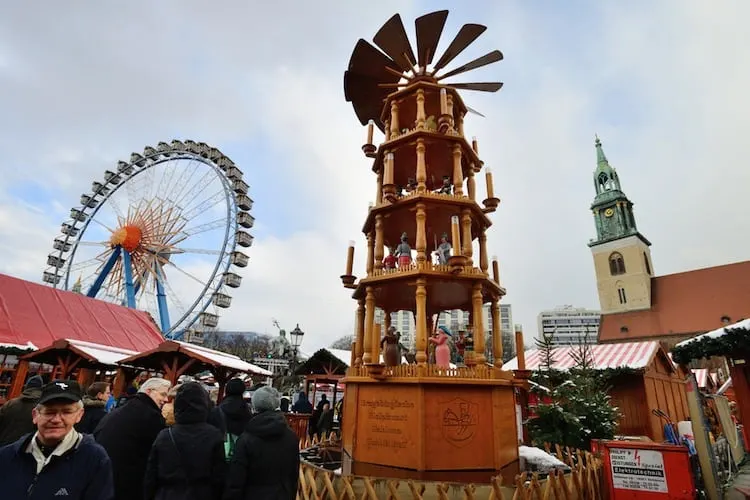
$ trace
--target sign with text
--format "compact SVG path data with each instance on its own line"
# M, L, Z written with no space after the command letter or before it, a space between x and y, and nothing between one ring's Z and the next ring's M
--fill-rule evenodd
M418 428L417 421L419 417L417 411L418 392L409 388L391 388L387 391L375 386L361 388L358 402L356 442L356 455L358 460L373 463L396 463L402 467L413 466L418 457L415 440Z
M612 477L612 486L616 489L621 489L663 493L668 491L662 451L624 448L610 448L609 452Z

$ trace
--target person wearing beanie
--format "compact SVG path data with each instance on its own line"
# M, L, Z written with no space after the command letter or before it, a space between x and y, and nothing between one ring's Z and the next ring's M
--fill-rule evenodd
M228 381L225 387L225 397L217 406L212 409L209 419L209 423L220 429L222 433L234 436L234 442L241 435L245 428L251 417L250 409L244 399L243 395L246 389L244 381L238 378L233 378Z
M275 500L294 500L297 494L299 467L299 440L289 426L283 413L279 412L280 396L277 390L271 387L264 386L254 392L251 402L254 416L248 423L245 430L237 442L235 451L230 465L223 500L248 500L252 499Z
M0 446L15 442L23 436L36 430L36 427L32 419L32 410L36 405L41 396L43 381L42 377L38 375L33 375L27 380L22 393L19 397L7 401L0 409Z
M161 431L154 442L150 452L144 478L144 500L168 499L215 500L221 498L226 472L222 433L213 426L207 423L209 412L209 398L206 390L199 382L187 382L178 386L174 402L175 424Z

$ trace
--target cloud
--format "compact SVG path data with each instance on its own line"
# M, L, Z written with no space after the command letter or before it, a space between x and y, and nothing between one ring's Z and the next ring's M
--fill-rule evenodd
M365 135L342 93L342 75L357 38L369 39L394 12L401 12L411 37L414 16L434 9L414 2L297 4L292 12L287 4L222 3L222 9L192 1L160 3L147 9L137 6L69 8L51 2L42 10L17 5L0 17L0 95L14 96L3 103L0 142L4 155L0 165L0 271L38 281L59 225L82 192L133 150L178 136L211 143L231 156L243 170L256 200L256 240L232 307L222 314L221 327L265 331L274 316L289 330L298 322L307 333L304 350L323 346L352 329L355 304L341 286L347 239L357 239L357 273L361 276L365 251L361 229L368 202L375 198L375 178L360 150ZM495 191L503 200L489 235L490 254L497 254L515 321L524 324L528 336L536 334L536 313L562 303L596 308L596 285L587 241L596 234L588 207L593 198L594 133L598 133L628 195L635 202L638 227L652 241L655 269L660 274L744 259L749 238L740 203L750 175L741 162L748 157L750 121L744 94L750 83L750 70L741 58L750 36L742 23L750 7L738 1L708 6L700 1L618 4L580 2L560 7L513 2L473 4L452 9L440 47L445 48L462 22L482 22L490 28L456 63L460 63L499 47L506 60L466 76L466 81L505 81L499 94L465 93L465 102L488 117L469 116L466 134L478 136L482 158L494 171Z

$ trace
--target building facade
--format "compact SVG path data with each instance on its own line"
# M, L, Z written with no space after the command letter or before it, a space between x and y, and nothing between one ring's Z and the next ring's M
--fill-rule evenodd
M566 305L540 312L538 316L538 330L539 338L550 335L553 346L569 346L583 343L596 344L601 314L599 310L591 310L583 308L575 308L571 305Z
M610 165L603 151L601 142L597 136L595 143L597 165L593 176L595 195L592 207L597 236L588 243L593 256L601 313L598 342L604 343L651 340L660 340L671 346L680 341L737 321L750 316L750 261L746 261L686 271L669 275L655 276L650 249L651 243L638 231L632 203L622 189L618 173Z

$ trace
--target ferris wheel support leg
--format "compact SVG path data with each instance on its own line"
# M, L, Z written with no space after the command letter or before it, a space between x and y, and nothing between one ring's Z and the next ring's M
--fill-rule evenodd
M159 311L160 323L163 335L164 334L169 331L171 325L164 287L162 282L163 276L160 266L155 264L157 295L157 302Z
M120 256L121 252L121 247L117 246L115 248L103 267L101 271L88 291L86 295L89 297L95 298L104 282L114 266L114 265Z
M123 261L123 266L125 278L125 289L127 305L128 308L136 308L135 291L130 253L126 250L122 251Z

